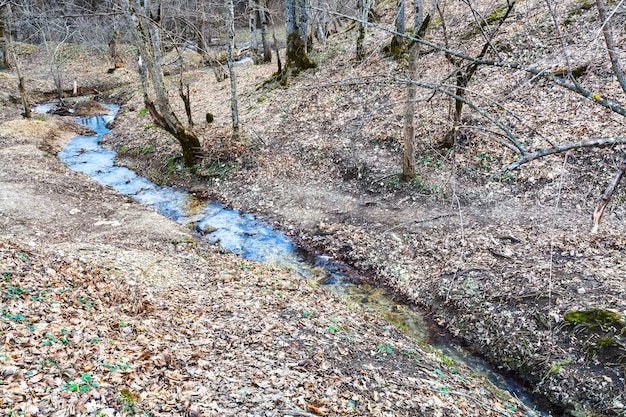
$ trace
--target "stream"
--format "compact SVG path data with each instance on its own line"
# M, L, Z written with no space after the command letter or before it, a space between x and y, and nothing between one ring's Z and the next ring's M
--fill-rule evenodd
M397 300L387 291L369 284L350 281L348 275L349 268L324 256L314 256L297 247L287 236L251 214L243 214L238 211L226 208L220 203L201 200L182 189L156 185L126 168L113 165L116 152L103 148L99 143L100 138L109 131L105 125L114 119L120 106L106 105L112 112L108 115L77 118L78 122L98 132L96 136L78 136L73 138L57 156L73 170L87 174L101 184L109 186L180 224L187 225L192 224L195 231L209 241L220 244L224 249L251 260L282 265L294 270L308 279L316 280L349 301L363 305L402 329L412 337L425 341L432 340L431 327L420 312ZM528 416L549 416L547 412L539 411L531 397L520 384L500 374L484 361L464 350L460 346L447 342L436 342L434 346L453 359L464 363L476 372L486 375L493 384L523 401L529 409ZM49 107L43 105L36 108L36 112L45 113Z

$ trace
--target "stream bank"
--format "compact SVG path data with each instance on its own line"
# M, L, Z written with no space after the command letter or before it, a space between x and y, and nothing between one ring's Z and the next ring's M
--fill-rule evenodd
M463 366L403 335L395 326L284 269L242 260L237 256L220 253L213 245L200 239L190 239L189 230L70 169L42 149L50 139L46 129L25 129L31 125L53 125L45 121L19 121L19 128L0 134L0 257L2 309L0 328L4 341L0 349L1 411L29 416L147 413L156 416L190 413L205 415L300 415L311 412L328 415L425 416L527 416L524 406Z
M210 175L200 178L189 175L177 160L178 146L156 129L137 127L149 119L137 116L142 104L135 98L125 104L106 143L118 151L118 163L132 169L156 183L182 186L201 196L215 198L234 209L273 219L280 228L310 249L321 252L380 279L375 284L390 288L404 299L430 311L433 319L499 368L525 377L536 393L562 409L567 416L586 412L622 416L625 410L623 346L588 356L602 335L590 333L586 339L578 336L586 330L563 320L568 312L598 308L626 314L623 296L626 285L618 276L625 270L626 234L618 215L605 219L606 227L595 237L588 236L587 210L592 210L592 202L584 197L579 185L583 183L585 156L570 156L568 161L574 168L563 177L532 185L525 176L501 182L483 182L470 170L460 171L445 160L440 168L434 155L424 162L425 177L438 178L439 190L393 183L386 178L399 159L399 151L386 142L370 140L366 135L328 133L327 125L339 122L325 119L311 120L311 109L295 88L270 95L248 115L261 121L244 119L254 130L246 146L235 147L228 158L227 127L200 126L203 133L214 132L205 142L208 156L218 149L224 159L206 159L204 168ZM300 81L312 84L328 75L323 70ZM341 92L330 92L324 103L340 100ZM556 186L566 190L559 201L554 200ZM373 100L382 93L371 86ZM609 331L609 338L620 334L618 328ZM277 111L289 102L289 111ZM592 160L606 157L595 153Z
M218 244L222 249L254 261L277 265L293 270L310 282L329 288L349 302L365 307L401 329L416 340L428 343L432 341L431 325L418 311L399 301L389 292L366 282L353 271L325 256L315 256L296 246L281 232L258 220L251 214L242 214L214 202L200 200L187 191L166 186L157 186L127 169L114 164L115 153L102 147L99 142L103 135L110 131L105 127L113 121L120 106L107 106L111 114L79 118L79 122L95 132L95 136L78 136L72 139L57 156L72 169L88 175L99 183L110 187L201 235L206 240ZM482 361L440 336L438 347L450 357L450 361L468 364L475 373L485 375L500 388L511 393L526 404L529 409L535 408L530 397L518 383L497 373ZM539 411L537 415L548 415Z

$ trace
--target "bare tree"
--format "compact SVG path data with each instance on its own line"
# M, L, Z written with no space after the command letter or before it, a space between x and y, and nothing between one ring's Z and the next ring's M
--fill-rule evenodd
M161 53L160 38L157 34L155 19L159 20L160 10L160 5L157 1L156 7L152 8L148 0L118 0L123 10L127 28L130 33L139 52L139 70L143 87L144 103L156 125L162 128L176 138L181 146L185 165L191 168L195 164L200 151L200 143L198 137L181 123L171 107L161 68ZM154 98L150 96L153 90Z
M411 42L409 46L409 61L407 73L408 79L404 118L404 146L402 170L400 178L403 181L410 181L416 176L415 149L415 129L414 125L415 109L415 105L417 94L417 85L413 82L417 77L417 61L419 54L419 44L415 41L424 37L430 23L431 17L437 4L437 0L433 0L431 12L424 17L424 9L422 4L422 0L414 0L414 14L413 31L416 40Z
M357 38L356 43L356 58L357 62L362 61L365 55L365 49L364 44L369 11L369 0L357 0L358 11L360 18L357 22L358 30Z
M6 45L6 55L13 64L8 65L15 68L18 78L18 87L24 112L22 115L26 118L31 118L32 116L31 111L26 92L25 81L16 55L13 46L11 34L11 30L13 18L10 1L5 1L0 4L0 19L6 28L7 30L7 35L5 39Z
M269 45L267 21L267 13L266 0L256 0L258 6L258 12L259 20L261 28L261 38L263 50L263 62L267 63L271 62L272 57L270 45Z
M231 89L231 106L232 128L232 136L233 140L237 140L239 137L239 124L237 102L236 78L234 70L233 57L233 52L235 40L234 11L234 7L233 0L227 0L226 4L227 24L228 39L227 60Z

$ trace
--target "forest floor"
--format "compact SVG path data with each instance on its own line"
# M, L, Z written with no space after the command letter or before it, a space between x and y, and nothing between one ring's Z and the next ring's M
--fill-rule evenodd
M410 338L394 325L291 271L271 265L245 261L194 235L190 230L73 171L54 156L73 135L90 133L71 118L38 114L31 121L19 118L20 107L12 98L16 78L3 76L0 88L3 100L0 140L0 409L3 415L46 416L233 416L371 415L376 416L513 416L536 415L518 400L490 383L486 378L420 341ZM106 79L106 67L91 66L79 74L96 89L123 87L124 94L136 87ZM49 82L35 74L28 77L32 97L48 101Z
M418 176L412 183L399 183L404 87L387 82L362 82L364 75L402 73L402 64L381 55L380 49L389 37L374 33L368 40L371 53L363 63L354 63L351 33L343 33L312 52L319 67L301 74L286 88L256 88L276 70L274 64L237 66L242 140L230 141L230 84L216 82L210 68L189 69L184 78L191 85L194 119L207 156L198 168L202 176L191 175L181 162L176 142L154 127L145 113L133 71L124 69L106 77L104 68L75 68L84 83L112 87L107 98L123 104L113 129L103 141L118 152L118 162L157 183L183 186L199 196L213 198L241 211L255 213L290 234L301 245L352 265L368 280L429 311L431 318L499 367L524 377L537 395L559 406L565 415L626 415L625 372L626 257L625 187L619 187L597 234L589 234L591 212L618 162L620 148L574 151L537 161L494 181L489 176L512 160L508 150L471 133L452 153L440 147L449 125L447 100L434 101L420 109ZM3 133L2 186L8 195L23 189L24 202L2 207L3 262L13 262L7 271L34 280L32 273L57 268L61 277L81 266L83 276L100 284L88 285L78 276L76 287L87 294L68 299L83 321L97 316L75 299L87 299L106 285L143 288L119 299L102 300L98 314L118 314L124 326L109 324L101 337L117 341L130 334L150 349L131 356L138 366L113 381L102 363L117 363L115 342L100 348L104 359L93 367L107 383L88 392L120 392L124 378L140 378L126 385L144 408L160 395L142 391L150 372L164 384L163 404L202 404L204 413L236 414L244 404L287 414L310 413L393 415L482 415L521 411L480 389L450 383L476 384L466 371L443 369L441 356L423 352L394 328L361 310L348 310L344 302L286 272L219 254L195 240L187 231L64 169L60 162L40 155L42 147L16 133ZM623 131L624 122L557 88L538 89L529 84L512 94L513 107L545 131L566 137L609 136ZM175 392L176 377L192 384L215 383L220 396L208 405ZM26 319L11 319L23 313L8 311L3 323L26 337ZM160 318L172 316L160 333L176 335L169 340L150 339L150 330ZM188 337L190 319L211 321L212 327L191 327L207 344ZM8 146L18 138L29 148L28 158L10 158L17 150ZM65 211L34 210L57 196ZM132 282L104 283L106 274L119 273ZM176 76L172 76L172 98L182 116L182 103L177 103ZM43 164L47 173L38 175L27 169L32 164ZM5 107L3 118L17 117L18 106ZM418 375L439 375L436 368L446 374L425 384ZM607 90L600 71L587 76ZM396 390L383 396L370 383ZM38 91L52 90L34 73L32 83L43 82ZM42 329L26 340L46 341ZM437 71L436 63L423 62L424 71ZM12 369L18 374L20 358L10 358ZM213 124L203 122L208 111L216 117ZM175 271L149 272L154 265ZM83 398L63 391L58 398ZM85 366L71 376L82 387L79 377ZM251 361L235 363L240 352ZM185 365L187 373L170 374ZM32 280L22 287L37 290ZM116 394L119 407L127 400ZM96 226L115 225L101 232ZM55 152L42 141L45 152ZM185 313L167 313L180 307ZM159 353L165 345L172 353ZM70 216L74 203L79 211Z

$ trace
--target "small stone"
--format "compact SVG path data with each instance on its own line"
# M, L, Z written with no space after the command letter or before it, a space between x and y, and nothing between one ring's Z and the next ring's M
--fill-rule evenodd
M586 293L586 292L585 288L581 287L582 288L578 288L577 292L582 295Z

